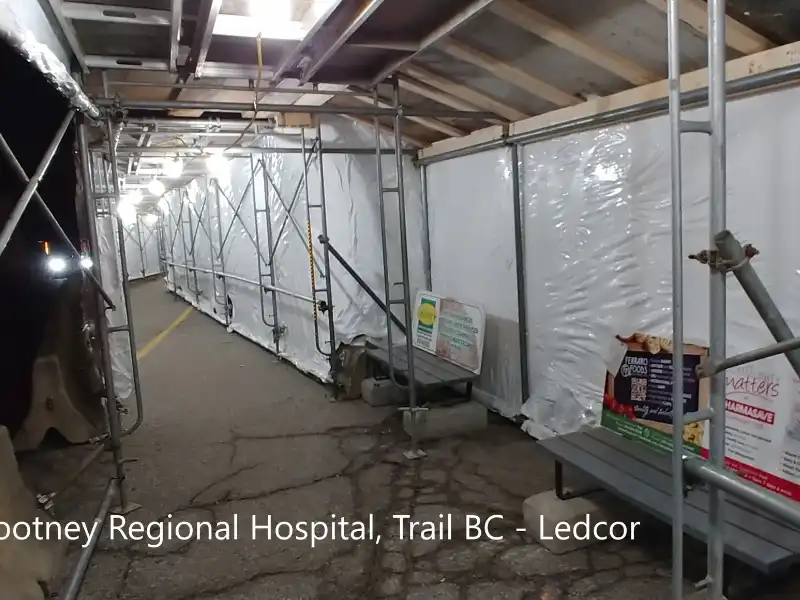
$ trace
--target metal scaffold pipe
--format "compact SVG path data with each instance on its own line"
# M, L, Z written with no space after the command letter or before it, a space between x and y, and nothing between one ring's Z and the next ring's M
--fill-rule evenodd
M725 0L708 0L708 61L709 89L711 181L710 192L710 242L713 246L715 235L726 229L726 105L725 72L726 45L725 38L726 6ZM714 600L722 600L724 593L723 570L724 566L725 506L725 492L717 486L711 486L709 493L708 577L710 581L710 597ZM726 449L726 382L724 373L718 373L711 377L710 394L710 405L713 415L710 421L709 464L719 470L724 470ZM710 302L709 311L710 331L709 358L713 361L725 360L726 352L726 278L725 273L710 269Z
M394 117L398 109L367 106L351 107L344 107L325 104L324 105L274 104L261 103L257 104L199 101L120 100L113 98L102 98L97 101L98 106L106 108L120 108L132 110L198 110L237 113L264 112L320 114L329 115L376 116ZM425 117L476 120L474 119L498 119L496 114L484 111L434 110L425 110L403 107L404 117Z
M680 21L678 0L668 0L668 62L670 135L672 265L672 314L673 336L672 375L672 424L673 430L672 475L673 511L672 534L672 600L683 600L683 591L684 476L682 460L684 419L683 398L683 359L684 347L683 330L684 326L683 305L682 188L681 152L680 45Z

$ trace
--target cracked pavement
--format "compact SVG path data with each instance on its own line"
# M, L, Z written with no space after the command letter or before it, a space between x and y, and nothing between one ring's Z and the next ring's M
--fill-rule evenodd
M230 521L236 514L243 520L328 521L332 513L352 521L373 518L380 541L324 540L312 548L309 541L252 539L245 524L238 541L174 540L152 549L144 542L110 540L107 528L81 593L82 600L346 600L350 599L425 600L656 600L670 598L670 530L645 520L640 542L606 542L562 555L554 555L522 533L522 502L528 496L552 488L552 463L530 438L508 421L492 417L489 428L476 434L426 443L427 458L410 462L401 455L408 443L397 414L388 409L375 409L359 401L333 402L321 385L204 316L195 313L141 363L147 415L140 431L124 442L130 497L143 507L128 518L149 523L172 516L172 521ZM60 520L91 519L111 468L106 457L60 498L57 509ZM158 331L186 306L167 295L159 281L134 286L137 329ZM412 520L437 519L439 514L452 515L453 528L446 540L401 539L394 514L413 514ZM462 518L466 515L504 515L502 522L493 524L492 533L503 540L465 540ZM86 448L57 449L65 461L79 461ZM797 597L797 592L777 591L778 595L757 595L772 600ZM66 567L73 566L80 548L72 545ZM694 555L700 568L706 561L701 547ZM52 469L41 477L57 478Z

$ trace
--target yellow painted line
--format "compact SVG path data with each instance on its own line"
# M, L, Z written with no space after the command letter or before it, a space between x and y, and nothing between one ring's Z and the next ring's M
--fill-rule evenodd
M146 356L162 342L166 337L186 320L194 311L194 307L188 307L184 312L162 331L146 344L142 349L137 352L137 359L140 360Z

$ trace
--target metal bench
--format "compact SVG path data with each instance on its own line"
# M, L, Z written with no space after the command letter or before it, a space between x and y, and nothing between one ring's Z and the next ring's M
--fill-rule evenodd
M659 453L648 447L601 427L539 441L540 445L557 460L557 480L560 475L560 463L566 464L582 472L605 490L665 522L671 523L673 508L671 455ZM726 528L724 533L726 554L766 574L776 573L800 562L800 531L742 500L729 496L725 511ZM708 494L704 488L694 487L687 493L685 509L685 533L701 541L706 541L709 527Z
M467 395L471 396L473 382L480 376L473 372L462 368L417 348L414 348L414 368L417 387L422 388L432 388L452 386L460 384L466 384ZM406 380L408 376L408 356L405 344L392 346L392 361L395 372ZM367 356L388 368L389 364L388 346L372 343L366 347Z

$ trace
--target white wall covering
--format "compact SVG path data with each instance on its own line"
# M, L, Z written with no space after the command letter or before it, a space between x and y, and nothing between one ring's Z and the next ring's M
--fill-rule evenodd
M168 195L170 207L164 218L167 260L182 265L168 269L168 284L203 311L225 322L226 292L234 313L229 328L274 351L273 326L276 317L271 293L260 295L257 281L269 282L269 250L265 208L269 207L271 228L275 239L274 271L275 286L306 296L312 295L308 249L305 186L300 185L303 172L302 155L266 151L270 147L302 147L299 136L265 136L260 141L268 175L275 187L271 185L260 167L261 155L231 159L229 175L218 177L219 197L214 178L198 178L183 190ZM375 156L371 155L325 155L323 159L329 235L333 245L382 298L383 268L380 240L378 193ZM385 337L385 315L332 257L334 319L337 343L352 341L356 336ZM278 352L299 367L323 379L328 379L328 361L316 348L311 304L284 294L277 294L277 323L286 329L280 338ZM407 157L404 164L412 294L424 287L421 192L418 173ZM374 146L374 134L371 129L344 119L330 119L323 128L324 147L368 148ZM387 212L391 281L401 281L397 195L388 195ZM311 206L321 203L319 167L314 159L309 166L308 196ZM313 246L319 267L324 267L318 237L322 232L320 210L312 209ZM384 186L396 186L394 156L383 156ZM329 352L327 315L319 312L320 348ZM230 274L225 280L200 271L187 270L183 265L211 271L213 255L213 271ZM297 199L291 212L297 224L284 219L298 189ZM326 286L317 270L317 287ZM308 133L307 147L311 149L313 133ZM403 288L395 286L396 297L400 297Z
M122 270L118 248L117 219L108 213L108 201L103 201L96 221L100 259L100 267L103 287L116 305L116 310L106 310L109 327L126 326L126 316L125 301L122 289ZM127 333L121 332L109 335L114 375L115 392L119 400L124 401L132 396L133 388L131 348ZM107 184L111 180L109 163L100 160L95 156L93 168L93 177L96 191L107 194L111 191Z
M531 396L524 406L528 431L535 436L557 435L597 421L606 356L612 336L639 331L671 337L671 273L670 176L668 120L666 116L530 145L524 148L524 181ZM753 242L761 251L753 265L796 334L800 330L800 238L797 234L800 211L796 196L800 183L800 137L800 89L795 88L728 103L728 227L743 242ZM709 141L704 135L684 136L684 246L686 254L708 248ZM770 335L733 276L728 279L728 355L770 344ZM708 268L685 258L685 329L687 342L708 344ZM779 356L747 367L749 373L783 384L783 401L773 403L777 422L786 422L793 403L797 380L784 358ZM695 110L687 118L703 119L706 110Z
M520 414L522 403L520 392L520 371L514 223L511 153L509 149L501 149L433 164L428 169L428 194L431 260L432 291L464 302L481 306L486 314L486 329L481 377L476 384L476 394L503 415L510 417Z
M137 215L134 222L126 223L124 227L127 268L130 281L159 274L161 270L159 251L159 235L157 222L152 222L152 218L148 215Z

